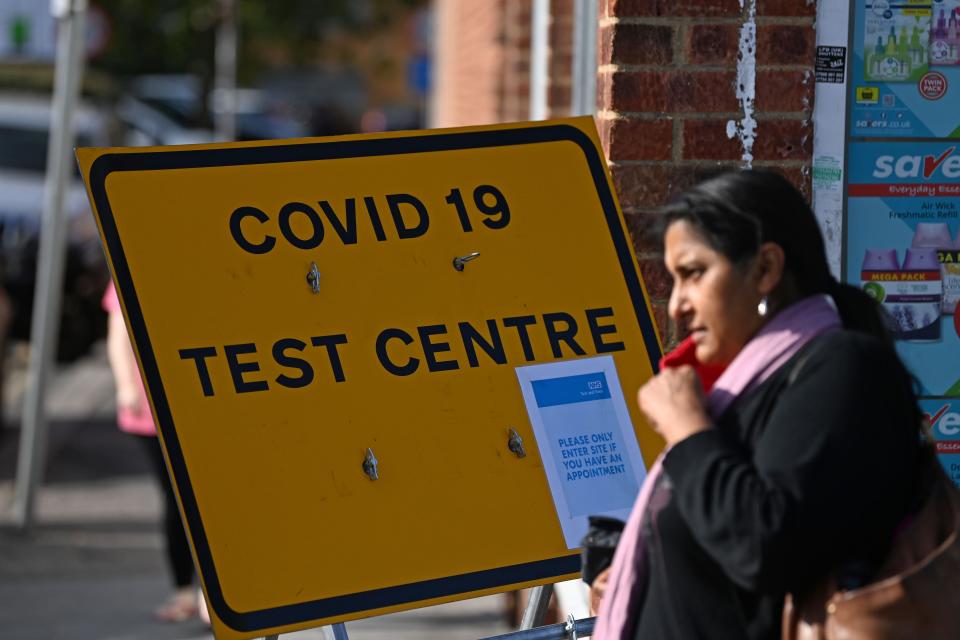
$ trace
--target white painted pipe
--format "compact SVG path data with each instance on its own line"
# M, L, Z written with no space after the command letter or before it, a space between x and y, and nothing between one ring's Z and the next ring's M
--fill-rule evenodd
M238 46L237 11L236 0L220 0L221 19L216 32L215 57L215 87L213 103L215 133L218 141L232 141L236 139L236 124L237 96L236 87Z
M549 68L548 49L550 15L550 5L549 0L533 0L531 15L530 90L529 119L534 120L542 120L547 117Z
M596 0L575 0L574 7L571 111L572 115L592 115L596 108L597 48L597 38L598 20Z

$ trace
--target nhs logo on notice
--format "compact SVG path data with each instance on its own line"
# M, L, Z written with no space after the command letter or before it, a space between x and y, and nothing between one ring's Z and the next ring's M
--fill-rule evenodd
M587 382L587 386L588 390L595 391L602 391L603 387L603 382L600 380L591 380Z

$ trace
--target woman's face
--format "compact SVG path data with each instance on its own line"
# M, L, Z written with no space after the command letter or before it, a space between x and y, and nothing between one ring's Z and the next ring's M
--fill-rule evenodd
M668 227L665 237L665 263L674 280L669 305L669 312L672 318L689 329L696 347L697 360L705 364L727 365L764 323L758 313L757 306L762 296L749 264L742 266L735 265L723 255L710 247L694 227L684 221L677 221Z

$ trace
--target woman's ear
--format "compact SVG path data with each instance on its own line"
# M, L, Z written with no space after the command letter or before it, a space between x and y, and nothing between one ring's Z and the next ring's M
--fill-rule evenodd
M785 254L783 248L776 243L766 242L760 246L755 263L757 278L757 285L759 293L764 296L768 295L776 289L783 279L785 263Z

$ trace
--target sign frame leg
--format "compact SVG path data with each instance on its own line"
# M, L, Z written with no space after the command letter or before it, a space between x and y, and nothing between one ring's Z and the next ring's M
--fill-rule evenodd
M330 639L330 631L332 631L333 640L349 640L346 628L344 623L337 623L332 625L323 627L321 629L325 640ZM271 634L273 635L264 636L263 640L279 640L279 634Z
M546 584L533 587L528 601L521 619L520 630L527 630L542 625L546 615L550 600L553 594L554 588L554 584Z

